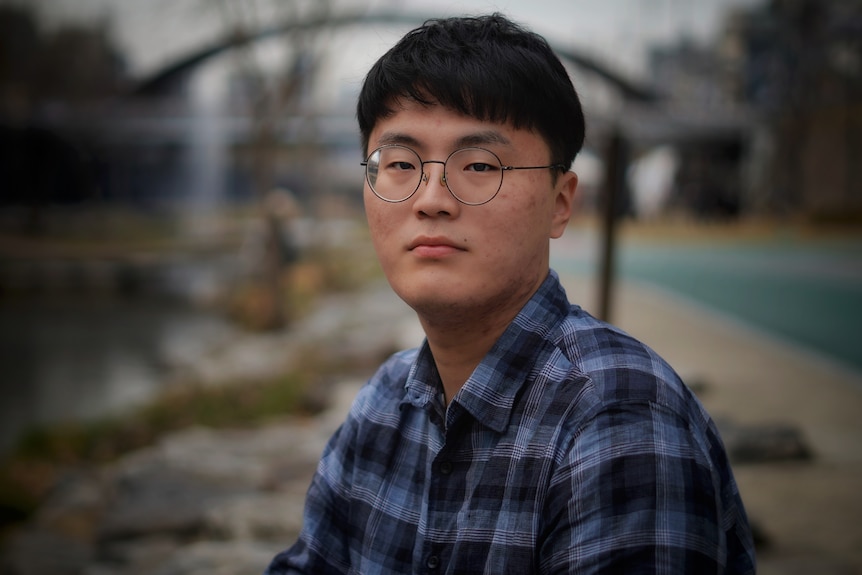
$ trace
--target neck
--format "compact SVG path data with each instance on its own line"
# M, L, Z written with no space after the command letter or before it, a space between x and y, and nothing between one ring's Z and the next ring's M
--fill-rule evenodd
M496 298L490 298L480 301L475 299L454 303L428 303L413 306L421 323L442 382L447 405L461 388L526 303L534 294L546 277L547 272L534 282L524 284L518 289L512 289Z
M513 314L491 318L485 317L480 319L461 317L456 322L442 322L419 317L427 338L444 390L447 405L466 382L475 369L490 350L514 318L518 311Z

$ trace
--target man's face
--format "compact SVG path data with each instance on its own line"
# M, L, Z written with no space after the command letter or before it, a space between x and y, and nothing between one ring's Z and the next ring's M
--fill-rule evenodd
M546 277L549 264L549 238L561 236L570 218L577 178L573 173L557 174L556 183L551 169L505 171L500 192L487 204L471 206L460 203L442 183L443 165L431 162L423 167L428 178L408 200L391 204L376 197L365 181L364 202L373 242L384 272L395 292L424 319L444 321L479 316L491 319L501 314L513 317ZM401 144L414 150L423 161L436 160L441 162L457 149L470 146L485 148L495 153L506 166L540 166L552 163L547 145L538 134L503 124L480 121L437 105L425 106L409 100L398 100L393 107L396 113L378 121L369 138L369 152L385 144Z

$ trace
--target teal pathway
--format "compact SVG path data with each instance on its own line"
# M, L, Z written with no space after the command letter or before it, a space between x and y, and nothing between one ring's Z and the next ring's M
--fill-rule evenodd
M617 277L625 281L644 282L675 293L832 359L854 370L862 372L862 239L819 239L789 237L755 242L686 243L682 242L625 242L620 245L616 268ZM552 265L561 271L573 273L592 273L595 269L594 263L585 259L583 250L577 251L554 250Z

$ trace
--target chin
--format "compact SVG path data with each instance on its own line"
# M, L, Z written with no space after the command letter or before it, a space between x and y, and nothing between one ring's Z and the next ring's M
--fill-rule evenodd
M471 302L464 298L465 290L445 286L439 279L422 282L412 282L408 285L402 285L392 282L390 284L397 295L410 307L420 314L438 314L449 313L453 310L460 310L472 308ZM442 284L445 289L440 289Z

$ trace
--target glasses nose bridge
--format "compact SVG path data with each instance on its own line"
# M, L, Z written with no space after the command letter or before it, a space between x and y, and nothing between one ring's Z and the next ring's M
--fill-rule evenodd
M424 160L426 161L421 161L422 179L427 185L429 181L429 174L425 167L428 164L440 164L443 168L440 181L442 185L448 187L446 176L446 162L438 160Z

